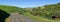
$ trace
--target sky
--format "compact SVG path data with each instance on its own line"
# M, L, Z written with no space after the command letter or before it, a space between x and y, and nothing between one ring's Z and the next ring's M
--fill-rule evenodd
M26 7L30 7L41 6L49 4L54 4L60 2L60 0L0 0L0 5L10 5L20 7L25 8Z

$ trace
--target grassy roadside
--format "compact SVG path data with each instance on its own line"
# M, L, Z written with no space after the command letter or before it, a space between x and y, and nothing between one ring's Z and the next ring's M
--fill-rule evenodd
M10 22L10 17L9 17L4 21L9 22Z
M34 16L28 13L24 13L24 16L27 16L32 19L37 21L38 22L60 22L60 21L50 20L49 20L45 18L43 18L39 16Z

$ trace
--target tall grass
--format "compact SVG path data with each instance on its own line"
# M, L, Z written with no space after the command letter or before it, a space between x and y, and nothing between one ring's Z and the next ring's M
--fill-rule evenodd
M48 20L50 19L43 18L39 16L34 16L32 15L28 12L27 12L23 14L25 15L23 16L26 16L38 22L60 22L60 21L56 20L58 21L54 20Z

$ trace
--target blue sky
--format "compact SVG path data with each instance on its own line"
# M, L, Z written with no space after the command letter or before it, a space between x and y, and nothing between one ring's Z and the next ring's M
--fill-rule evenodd
M37 6L41 6L49 4L54 4L60 2L60 0L0 0L0 4L7 5L11 5L21 7L32 7Z

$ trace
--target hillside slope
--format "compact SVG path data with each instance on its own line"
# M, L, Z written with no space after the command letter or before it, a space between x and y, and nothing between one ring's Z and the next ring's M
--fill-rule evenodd
M15 6L14 6L2 5L0 5L0 9L5 11L8 12L16 12L21 10L23 9Z
M59 18L60 19L60 3L57 3L57 4L50 4L50 5L46 5L41 7L40 6L35 8L24 8L24 13L23 13L24 16L27 16L30 17L30 18L38 21L43 22L44 21L44 22L60 22ZM54 16L55 18L52 17ZM58 21L59 20L59 21Z

